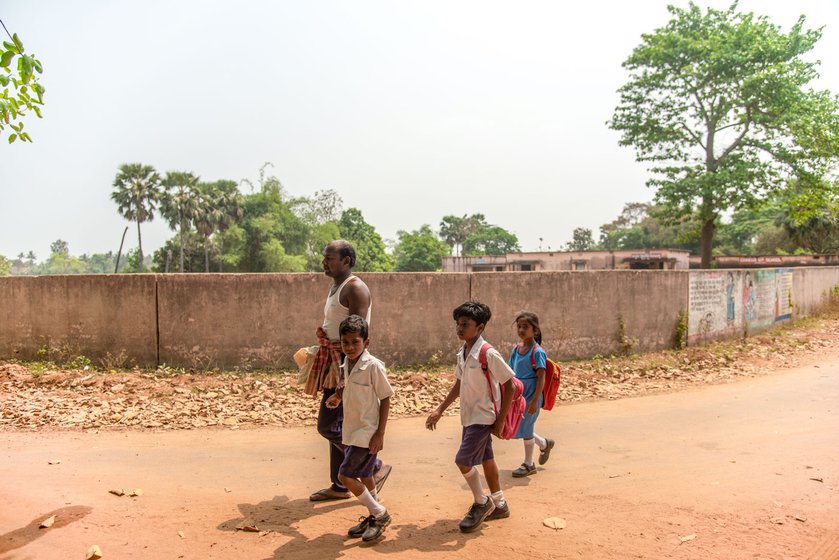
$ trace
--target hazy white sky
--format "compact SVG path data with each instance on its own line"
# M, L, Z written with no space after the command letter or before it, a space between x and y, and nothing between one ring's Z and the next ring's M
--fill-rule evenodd
M0 144L0 254L9 257L31 250L43 261L56 238L67 240L72 254L116 251L125 223L110 198L113 178L121 162L143 162L160 170L189 170L206 180L256 178L258 168L268 160L291 195L306 195L329 187L339 192L347 207L356 206L386 239L428 223L437 230L442 215L483 212L489 221L517 233L524 251L567 243L574 227L596 228L615 217L626 202L651 200L644 165L635 163L633 150L617 147L618 135L605 127L618 100L616 92L627 76L620 66L644 34L667 22L666 0L562 2L554 1L265 1L165 0L80 1L2 0L0 18L44 64L45 118L25 121L35 144ZM820 87L839 94L839 0L742 0L739 9L764 14L786 29L805 13L808 27L826 26L813 57L822 60ZM142 225L145 253L158 248L171 233L161 220ZM731 2L713 0L699 4L725 8ZM133 228L126 241L126 250L137 245Z

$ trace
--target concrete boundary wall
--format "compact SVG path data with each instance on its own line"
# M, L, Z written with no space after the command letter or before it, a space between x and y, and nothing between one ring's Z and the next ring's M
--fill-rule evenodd
M372 274L360 274L371 289L373 300L371 327L371 351L391 365L404 365L420 363L453 362L458 340L456 336L452 314L454 308L470 298L470 275L459 273L376 273ZM325 291L319 296L320 315L317 319L322 319L322 309Z
M170 365L203 369L215 367L229 368L234 366L279 368L289 366L294 352L299 346L317 343L314 334L317 316L322 317L323 296L329 285L320 274L169 274L158 276L158 320L160 336L160 351L159 362Z
M160 363L196 368L241 366L279 368L292 366L292 354L299 348L317 343L315 332L322 322L324 302L331 284L322 274L190 274L186 275L160 275L157 279L160 340ZM441 348L450 348L456 341L453 329L440 328L452 308L469 297L469 277L463 274L397 274L379 273L362 275L373 295L371 338L377 353L392 363L413 363L431 361Z
M518 339L512 323L517 313L522 310L535 312L539 317L544 336L543 344L550 355L563 359L616 353L620 350L619 323L623 320L625 343L634 351L652 351L672 346L679 314L687 307L688 271L634 271L539 272L477 273L472 275L472 297L490 305L494 315L485 332L488 339L506 355Z
M808 267L793 269L793 303L795 316L807 316L817 312L831 302L839 298L839 294L834 291L839 285L839 267Z
M154 275L75 275L70 276L16 277L0 277L0 358L29 360L37 358L40 350L50 353L53 359L62 360L64 356L82 354L95 361L123 352L139 364L157 364L157 346L156 279Z
M320 273L300 274L173 274L0 277L0 359L35 359L43 348L55 356L84 354L98 364L122 353L139 366L162 364L196 369L217 367L290 368L292 355L298 347L316 343L314 332L319 323L330 281ZM559 359L611 354L628 345L634 353L672 347L680 313L688 309L692 278L699 272L675 271L564 271L556 272L464 273L360 273L373 292L371 349L391 366L433 362L452 363L457 345L451 309L471 297L486 302L494 312L485 336L505 354L517 340L512 322L518 310L530 310L540 314L548 352ZM793 316L811 315L837 295L832 292L839 283L839 267L794 269L792 279ZM619 322L623 322L624 341L620 340Z

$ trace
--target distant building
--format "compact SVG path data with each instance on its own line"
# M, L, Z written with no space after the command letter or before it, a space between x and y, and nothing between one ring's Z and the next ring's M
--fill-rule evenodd
M689 250L657 249L655 250L617 250L611 251L543 252L510 253L500 256L479 256L443 257L442 272L493 272L516 271L599 270L622 269L683 270L689 269Z
M717 268L760 268L814 266L839 266L839 255L774 255L770 256L712 256L712 267ZM701 256L690 256L690 268L695 269L701 268Z

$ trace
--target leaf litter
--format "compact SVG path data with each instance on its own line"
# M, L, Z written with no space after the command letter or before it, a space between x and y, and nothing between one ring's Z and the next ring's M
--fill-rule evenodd
M214 427L234 430L250 426L296 426L317 424L318 401L305 394L296 381L296 372L254 372L174 371L167 367L152 371L136 369L125 371L39 370L20 363L0 363L0 430L35 430L45 427L72 430L178 430ZM726 383L800 365L839 348L839 315L806 320L799 325L783 326L741 341L726 341L677 351L665 351L627 357L612 357L562 363L563 377L557 398L563 403L620 398L677 390L696 385ZM452 366L421 367L388 371L395 393L391 403L391 417L422 416L432 411L448 392L454 382ZM459 407L452 406L447 414L456 415Z

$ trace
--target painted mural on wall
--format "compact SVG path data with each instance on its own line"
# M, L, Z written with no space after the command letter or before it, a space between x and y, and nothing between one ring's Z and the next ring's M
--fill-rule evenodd
M746 330L760 329L791 317L792 311L792 269L757 269L759 270L699 271L690 273L688 343L695 343L739 334Z
M743 322L743 314L736 312L743 307L742 300L743 293L741 271L704 271L690 273L688 319L688 343L694 343L734 334L738 329L742 330Z

